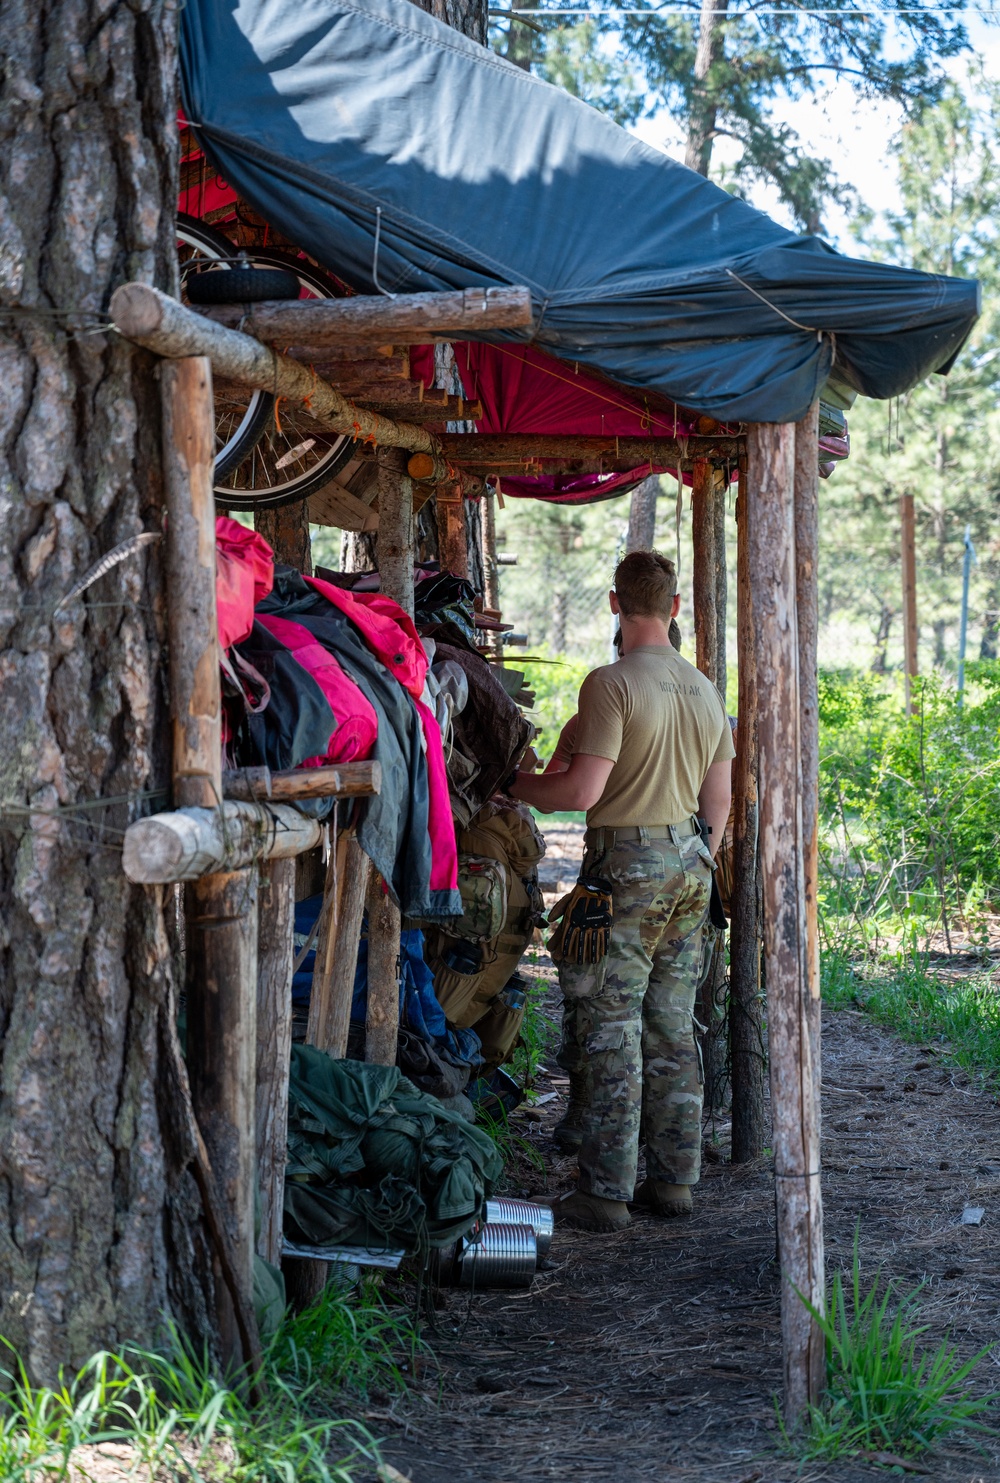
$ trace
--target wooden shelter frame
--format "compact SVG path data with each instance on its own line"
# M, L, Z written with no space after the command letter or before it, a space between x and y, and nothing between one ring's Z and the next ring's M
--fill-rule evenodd
M381 589L413 613L414 504L422 489L438 492L444 537L466 497L482 495L487 475L561 468L606 472L663 462L694 474L696 642L699 667L719 679L718 565L724 562L725 471L738 466L737 654L739 677L731 963L734 1157L761 1152L754 1091L762 1082L760 965L766 982L786 1417L792 1423L819 1397L824 1379L823 1338L802 1299L821 1309L824 1295L819 1123L820 1033L817 916L817 404L799 424L763 424L684 439L449 435L373 410L376 394L351 398L337 387L336 347L346 386L374 347L476 337L487 330L530 322L530 296L522 288L491 295L433 294L254 306L251 317L224 310L202 316L144 284L126 284L112 298L111 315L120 334L161 356L174 812L133 824L125 843L128 873L134 881L187 881L188 1062L192 1099L222 1212L219 1312L224 1353L253 1366L256 1346L251 1307L255 1173L262 1185L261 1255L279 1260L290 1045L294 856L316 845L321 827L286 808L298 796L346 798L379 791L378 769L367 763L280 776L221 774L221 703L215 597L213 375L303 402L318 425L357 437L377 464ZM355 955L363 908L370 910L367 1059L395 1062L400 917L347 825L329 848L307 1040L336 1057L346 1054ZM297 1274L298 1295L307 1298L326 1275L318 1263L302 1262ZM758 944L758 879L763 899L763 953ZM273 350L268 339L295 346L292 356Z

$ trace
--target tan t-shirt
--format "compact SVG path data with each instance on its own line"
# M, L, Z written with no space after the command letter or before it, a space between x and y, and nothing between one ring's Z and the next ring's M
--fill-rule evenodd
M630 651L620 661L593 671L581 686L575 752L607 758L615 763L599 801L586 814L590 827L659 826L679 823L697 814L699 793L710 765L736 755L722 695L708 679L671 647L645 646Z

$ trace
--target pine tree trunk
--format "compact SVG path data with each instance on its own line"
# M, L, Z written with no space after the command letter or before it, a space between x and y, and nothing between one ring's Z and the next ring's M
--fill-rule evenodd
M418 7L467 36L485 45L487 38L487 7L483 0L412 0Z
M643 480L631 493L626 548L628 552L653 549L655 541L657 501L660 490L660 475L654 475Z
M717 110L710 72L721 54L723 43L722 14L727 8L728 0L702 0L692 89L689 104L685 164L706 178L709 174L716 126Z
M177 169L176 8L165 0L138 6L92 0L9 0L0 10L0 303L19 312L0 318L0 892L0 1313L0 1331L21 1353L33 1377L53 1382L60 1366L75 1367L98 1347L155 1339L169 1313L199 1341L211 1329L196 1186L186 1171L192 1147L181 1100L171 956L160 888L129 888L120 865L121 831L142 812L164 805L169 778L162 545L145 546L55 614L54 604L98 557L137 533L161 530L160 396L151 357L100 331L113 287L127 278L176 287L173 218Z

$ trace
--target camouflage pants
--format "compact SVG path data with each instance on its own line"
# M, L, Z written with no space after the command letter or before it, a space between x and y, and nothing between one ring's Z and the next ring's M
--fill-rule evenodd
M696 835L674 844L667 840L620 842L602 855L588 851L583 867L611 881L614 918L608 954L599 964L559 964L559 979L564 998L563 1043L557 1060L564 1069L587 1074L589 1103L579 1158L580 1189L607 1199L631 1200L635 1187L640 1117L644 1109L648 1176L674 1184L697 1184L700 1172L702 1083L692 1015L702 960L702 931L709 903L711 868L702 841Z

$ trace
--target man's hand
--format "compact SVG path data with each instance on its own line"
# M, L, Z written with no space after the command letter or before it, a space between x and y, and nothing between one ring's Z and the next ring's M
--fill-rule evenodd
M512 796L545 813L561 811L585 811L599 801L614 765L612 760L588 754L575 754L566 771L545 773L540 776L519 772L511 790Z
M730 811L732 792L732 762L728 759L713 764L709 767L699 794L699 814L706 822L711 832L708 843L711 854L715 856L722 842Z

